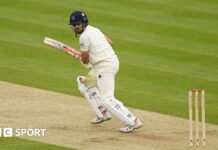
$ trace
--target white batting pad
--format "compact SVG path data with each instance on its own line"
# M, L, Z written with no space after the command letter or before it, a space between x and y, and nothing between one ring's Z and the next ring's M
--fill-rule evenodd
M134 120L137 118L131 113L130 112L123 104L123 103L119 101L114 98L111 99L106 99L103 101L103 105L110 113L114 115L123 122L127 125L134 126L135 124Z
M95 112L96 114L99 118L103 118L104 117L103 115L103 111L105 111L100 103L99 91L98 90L96 87L89 88L89 89L83 85L80 81L80 79L84 80L86 78L82 76L79 76L77 77L78 87L80 91L84 96Z

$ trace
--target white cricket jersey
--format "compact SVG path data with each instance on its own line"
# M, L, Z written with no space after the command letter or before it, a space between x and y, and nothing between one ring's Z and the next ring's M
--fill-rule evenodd
M109 43L108 42L105 35L97 28L96 28L92 26L88 25L80 36L80 49L83 51L88 51L89 53L89 64L90 62L93 66L94 65L100 62L111 58L114 57L115 53L113 49Z

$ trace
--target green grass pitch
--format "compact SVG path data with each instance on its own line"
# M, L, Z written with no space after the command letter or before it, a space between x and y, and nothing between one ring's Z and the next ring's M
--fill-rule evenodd
M1 148L0 149L3 150L16 150L14 149L19 150L40 150L38 149L43 150L74 150L72 149L57 146L55 145L45 144L41 143L28 140L26 140L18 138L2 138L0 139L1 145L0 143Z

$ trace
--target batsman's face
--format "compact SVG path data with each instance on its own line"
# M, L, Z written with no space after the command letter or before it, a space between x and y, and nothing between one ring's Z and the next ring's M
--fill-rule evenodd
M72 25L71 26L71 27L74 32L79 34L80 33L83 31L83 27L82 23L77 23Z

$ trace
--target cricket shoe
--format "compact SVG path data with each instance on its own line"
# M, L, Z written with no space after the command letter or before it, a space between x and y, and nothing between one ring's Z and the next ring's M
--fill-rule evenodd
M137 117L134 122L135 122L135 125L134 126L126 125L125 127L121 128L120 127L120 132L127 133L131 132L135 129L137 129L141 127L142 125L142 123Z
M108 112L106 112L103 118L101 118L97 116L95 117L97 118L93 118L90 122L92 124L98 124L103 122L106 121L110 120L112 117L110 113Z

